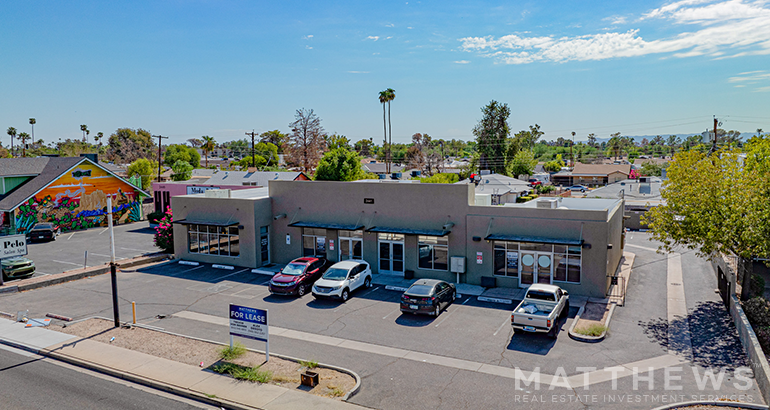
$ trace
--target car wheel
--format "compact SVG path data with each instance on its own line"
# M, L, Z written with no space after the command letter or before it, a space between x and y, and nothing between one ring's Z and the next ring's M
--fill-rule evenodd
M558 338L557 337L558 328L556 323L555 322L553 326L551 329L548 333L549 338L554 339Z
M434 316L437 317L440 315L440 304L435 305Z
M561 313L562 318L567 318L569 313L569 309L570 305L569 306L569 301L567 301Z
M303 285L299 285L297 291L297 295L300 297L304 296L306 292L305 286Z
M349 298L349 291L348 289L344 289L341 295L341 298L343 302L346 302Z
M365 280L364 285L365 288L371 288L372 284L372 280L371 277L367 277Z

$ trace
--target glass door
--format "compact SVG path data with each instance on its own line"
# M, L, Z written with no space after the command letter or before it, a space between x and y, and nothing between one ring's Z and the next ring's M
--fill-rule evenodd
M363 241L361 239L351 238L339 238L339 260L341 261L353 259L362 260L362 245Z
M404 245L403 241L380 240L379 243L379 272L400 273L404 271Z
M532 284L534 280L535 270L536 253L525 252L521 252L521 262L520 266L521 270L520 275L520 286L528 286Z
M551 272L552 260L552 254L537 253L537 283L542 284L551 284L552 278Z
M260 248L261 262L262 266L270 264L269 247L269 226L264 226L260 228Z

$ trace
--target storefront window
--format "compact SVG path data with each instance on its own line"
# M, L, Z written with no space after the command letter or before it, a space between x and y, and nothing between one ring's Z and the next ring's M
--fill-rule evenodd
M239 232L237 227L222 227L206 225L188 225L188 249L189 253L208 254L235 257L239 256Z
M581 277L581 260L582 248L579 246L569 246L566 250L568 254L560 253L554 254L554 281L580 283Z
M448 239L444 237L426 236L419 236L418 248L419 250L419 269L448 270L447 256L448 254Z
M494 275L501 276L518 277L519 271L519 242L510 242L494 241Z
M303 228L303 256L326 257L326 229L308 228Z

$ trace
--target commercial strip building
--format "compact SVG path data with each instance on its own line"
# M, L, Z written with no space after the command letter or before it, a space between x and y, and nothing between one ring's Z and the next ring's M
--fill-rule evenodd
M178 196L173 200L175 256L185 260L249 267L264 266L273 263L284 264L300 256L323 256L330 260L365 259L375 274L433 278L485 286L526 287L533 283L554 283L578 295L603 297L621 258L623 242L623 201L619 199L552 198L502 206L475 206L475 186L470 184L426 184L412 183L271 181L268 188L233 191L208 191L204 194ZM457 269L459 261L464 262L464 269Z
M576 163L572 171L564 171L551 175L551 180L554 185L568 186L577 185L584 185L592 187L597 186L602 186L623 180L628 179L631 171L631 164L590 164Z

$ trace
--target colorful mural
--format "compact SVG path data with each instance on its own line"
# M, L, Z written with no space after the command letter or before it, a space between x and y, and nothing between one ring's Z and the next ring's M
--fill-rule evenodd
M27 232L38 222L50 222L61 228L61 232L107 225L107 197L112 196L113 214L113 222L117 224L138 221L141 217L141 192L125 182L90 162L83 162L53 182L15 210L15 220L17 233Z

